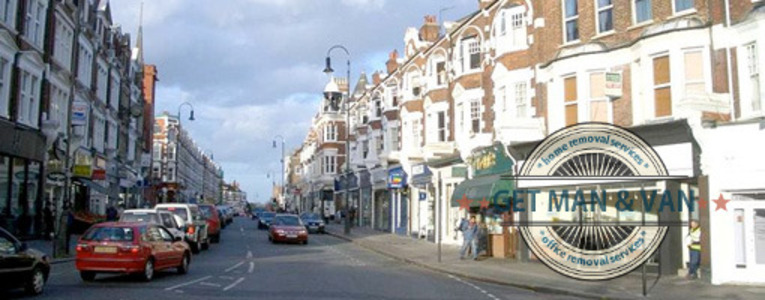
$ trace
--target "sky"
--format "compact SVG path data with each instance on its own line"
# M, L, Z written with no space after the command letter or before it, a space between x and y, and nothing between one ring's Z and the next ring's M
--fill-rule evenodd
M401 54L406 27L421 27L424 15L438 15L440 9L452 7L442 13L442 20L453 21L476 10L479 0L149 0L144 2L143 15L144 56L146 63L157 65L159 81L156 92L156 115L166 111L177 115L179 105L187 101L193 104L196 121L183 120L183 125L201 148L213 154L214 158L223 168L226 182L238 181L251 202L265 202L271 194L273 179L279 185L281 176L281 142L273 149L272 142L277 135L285 138L285 152L289 153L300 146L310 127L311 119L318 110L322 91L329 78L322 72L327 49L336 44L344 45L351 53L351 76L354 83L362 70L369 74L384 69L389 52L396 48ZM111 0L111 8L114 22L122 26L123 32L129 32L135 44L141 5L140 0ZM344 57L341 51L332 52L334 70L345 74ZM189 107L183 107L182 116L188 119Z

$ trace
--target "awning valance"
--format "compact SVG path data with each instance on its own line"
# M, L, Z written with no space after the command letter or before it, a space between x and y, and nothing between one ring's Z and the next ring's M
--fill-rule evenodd
M453 207L461 205L458 201L464 197L471 200L470 205L472 207L478 207L484 198L492 204L494 200L494 196L500 191L505 192L508 194L503 194L497 199L497 203L506 205L507 199L512 195L512 191L514 186L512 181L500 177L500 175L491 175L487 176L483 176L464 181L457 186L453 194L451 203Z

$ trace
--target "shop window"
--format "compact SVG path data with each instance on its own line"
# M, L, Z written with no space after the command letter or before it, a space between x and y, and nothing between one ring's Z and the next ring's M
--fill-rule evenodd
M564 94L565 116L565 125L567 126L575 124L578 122L578 113L577 90L577 81L576 76L572 76L564 79Z
M653 59L653 81L655 113L656 118L657 117L671 116L672 112L671 86L670 77L670 63L669 56L661 56Z
M634 0L634 24L638 24L652 20L652 5L651 0Z
M692 50L684 53L685 75L685 92L686 96L691 95L705 94L705 85L703 67L704 69L704 63L701 50Z
M26 211L30 221L34 219L38 212L36 208L38 192L38 187L40 186L41 166L39 162L30 162L28 166L27 174L26 189ZM29 227L24 229L30 235L34 233L33 226L32 222L30 222Z
M9 60L5 57L0 57L0 117L9 117L9 98L10 78L11 64Z
M579 40L578 21L578 0L564 0L564 16L563 14L565 34L564 37L566 43L578 41Z
M4 156L0 156L0 215L7 213L9 202L8 193L7 193L11 183L10 178L12 178L10 172L11 170L9 157ZM5 224L0 224L1 225Z
M597 10L598 33L603 33L608 32L613 30L613 4L612 0L596 0Z
M590 113L590 121L605 122L610 122L608 107L609 101L605 94L605 73L600 72L590 74L590 101L589 105Z
M21 198L24 196L26 164L24 160L20 158L13 158L12 176L10 177L11 185L11 197L9 207L11 216L16 217L21 215L23 211L23 207L21 204Z

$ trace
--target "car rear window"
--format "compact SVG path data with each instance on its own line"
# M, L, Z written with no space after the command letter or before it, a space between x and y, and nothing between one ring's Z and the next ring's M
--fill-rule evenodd
M188 212L186 208L180 207L158 207L157 210L169 211L170 212L180 217L184 220L188 220Z
M273 224L277 225L294 226L298 226L302 225L298 217L294 216L279 216L274 219Z
M209 218L213 216L213 207L211 206L199 206L201 213L205 218Z
M275 213L271 213L265 212L267 213L262 213L261 217L262 216L264 218L273 218L275 215Z
M158 223L157 217L157 213L137 212L125 212L119 219L120 222L147 222Z
M313 213L309 213L309 214L304 215L304 219L315 220L315 219L319 219L319 218L318 214Z
M82 238L83 240L94 241L133 241L134 237L134 229L131 227L94 227L89 230Z

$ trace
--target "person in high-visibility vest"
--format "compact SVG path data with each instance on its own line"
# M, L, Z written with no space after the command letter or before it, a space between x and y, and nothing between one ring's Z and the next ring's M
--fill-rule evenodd
M700 254L701 250L701 229L697 220L691 220L689 233L687 237L689 252L690 255L689 270L687 277L689 279L693 279L698 278L698 269L700 264L701 258Z

